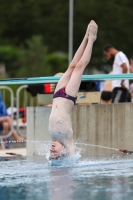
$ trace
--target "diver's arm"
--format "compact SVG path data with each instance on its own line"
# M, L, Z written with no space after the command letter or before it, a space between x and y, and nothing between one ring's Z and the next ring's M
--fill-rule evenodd
M75 147L73 139L69 144L68 149L69 155L74 155L75 153Z

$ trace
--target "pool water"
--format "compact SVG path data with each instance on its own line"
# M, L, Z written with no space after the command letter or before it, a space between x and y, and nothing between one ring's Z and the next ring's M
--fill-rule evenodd
M89 199L106 200L118 200L133 199L133 156L129 155L122 157L118 155L111 157L105 157L107 158L100 157L95 159L90 156L77 158L66 159L52 162L48 162L44 156L40 156L32 158L14 159L0 162L0 200L46 200L84 200Z

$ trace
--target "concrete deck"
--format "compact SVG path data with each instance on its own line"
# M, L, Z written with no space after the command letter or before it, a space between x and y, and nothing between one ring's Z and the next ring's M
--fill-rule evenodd
M8 149L0 150L0 157L12 157L16 155L10 155L5 153L12 153L19 154L23 156L26 156L26 148L15 148L13 149Z

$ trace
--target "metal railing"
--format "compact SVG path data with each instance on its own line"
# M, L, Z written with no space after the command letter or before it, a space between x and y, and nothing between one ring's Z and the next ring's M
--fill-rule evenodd
M16 102L17 112L16 119L17 117L16 122L17 122L16 127L18 134L22 136L23 137L27 136L26 135L22 133L21 132L19 126L19 114L20 100L20 93L22 90L27 88L29 86L27 85L23 85L21 86L17 89L16 96ZM26 109L27 101L26 103L26 98L24 98L25 103L25 107ZM26 129L26 126L25 127Z
M42 77L24 78L6 79L4 79L0 80L0 85L4 85L3 86L0 86L0 89L5 89L9 90L11 98L11 118L11 131L6 136L2 135L0 137L0 141L4 139L2 138L7 138L12 135L13 121L13 115L14 97L13 92L11 88L5 85L14 85L19 84L23 85L19 87L16 93L16 97L17 115L17 131L20 135L25 136L20 132L18 123L19 117L19 105L20 91L28 87L29 86L24 84L29 84L46 83L56 83L60 80L61 76L50 76L48 77ZM133 80L133 74L98 74L94 75L83 75L82 77L82 81L86 81L90 80L97 81L114 80L122 80L124 79Z

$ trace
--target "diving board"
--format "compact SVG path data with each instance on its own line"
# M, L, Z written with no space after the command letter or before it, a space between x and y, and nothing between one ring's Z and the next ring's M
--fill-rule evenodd
M6 79L1 79L0 81L0 85L14 85L19 84L17 85L27 84L31 84L48 83L57 83L61 77L59 76L48 76L46 77L37 77L27 78L29 77L24 78L20 78ZM133 74L99 74L95 75L83 75L82 77L82 81L91 81L89 80L97 81L114 80L122 80L124 79L133 80Z

